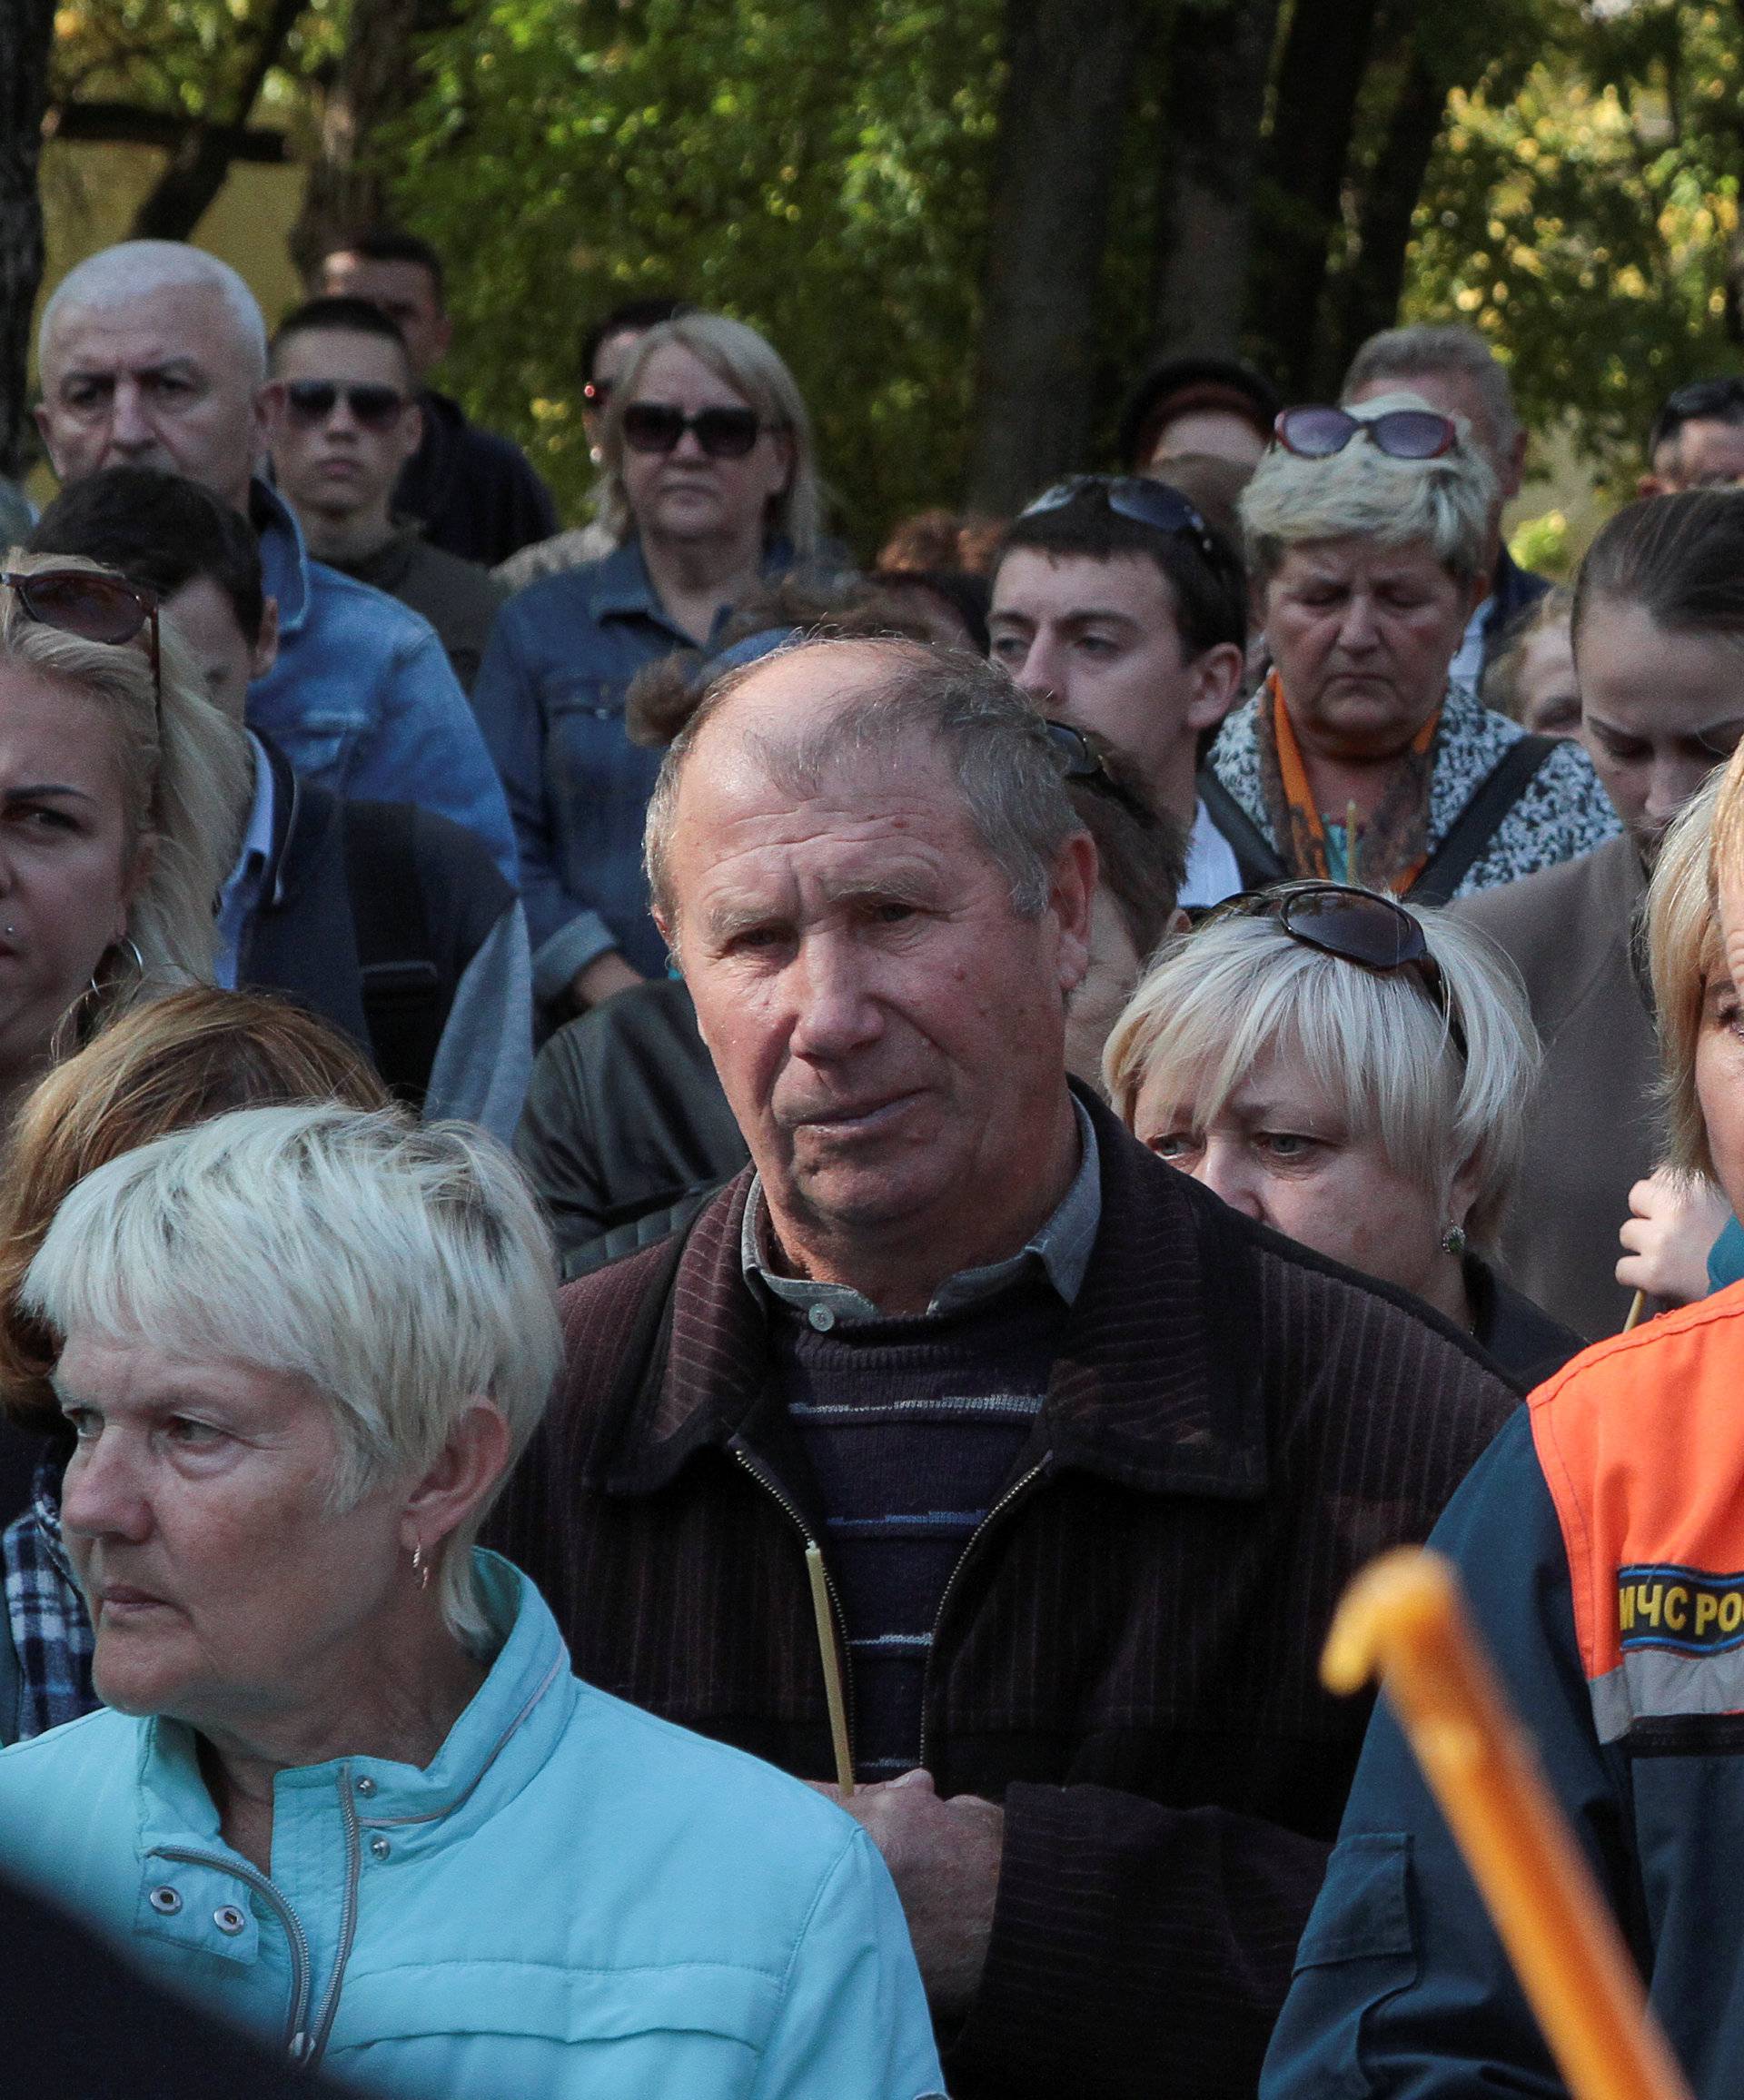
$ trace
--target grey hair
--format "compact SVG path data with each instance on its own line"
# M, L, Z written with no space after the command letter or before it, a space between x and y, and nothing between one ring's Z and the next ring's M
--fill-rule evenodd
M614 545L622 543L634 529L623 478L622 405L632 400L649 361L664 348L677 347L689 352L741 396L767 427L787 435L793 462L786 489L771 504L765 537L788 540L798 562L806 563L816 552L824 508L811 423L802 393L785 362L763 335L743 322L713 312L690 312L652 328L640 341L625 372L614 387L600 441L602 467L594 492L597 520Z
M251 361L250 382L258 387L267 377L268 337L262 309L246 282L233 267L187 243L158 240L132 240L110 246L73 268L45 305L38 329L38 365L46 373L56 325L66 312L119 308L164 289L200 288L216 292L232 323L239 347Z
M1291 547L1303 542L1360 537L1393 549L1424 542L1462 586L1474 579L1482 562L1497 480L1462 418L1453 417L1459 442L1449 451L1433 460L1396 460L1360 436L1330 458L1300 458L1274 441L1239 500L1251 574L1263 585L1273 578ZM1365 423L1397 409L1425 410L1428 404L1415 393L1399 390L1349 407L1347 412Z
M64 1341L74 1333L123 1343L143 1335L191 1361L244 1364L307 1380L331 1408L341 1451L331 1506L343 1511L384 1479L421 1477L434 1462L470 1401L488 1397L503 1412L510 1432L510 1460L490 1491L436 1550L442 1617L458 1639L476 1649L490 1637L470 1553L490 1502L543 1414L561 1359L554 1261L547 1231L520 1171L494 1141L464 1124L416 1126L403 1112L306 1104L238 1110L122 1154L79 1182L63 1203L23 1283L19 1303Z
M967 652L939 649L913 641L847 639L801 641L734 670L712 686L667 751L648 811L643 854L650 896L677 953L679 917L669 873L670 846L684 770L697 742L741 688L774 662L808 654L818 659L818 717L797 736L776 739L751 728L746 733L757 757L780 791L798 800L816 794L820 782L844 757L888 756L906 739L922 736L941 745L973 829L1009 884L1014 913L1036 919L1048 906L1054 867L1065 842L1084 829L1067 794L1062 768L1044 719L999 667ZM831 657L846 650L862 661L869 649L887 660L889 672L877 686L837 698L832 688Z
M1470 1164L1477 1188L1465 1228L1475 1246L1492 1246L1520 1170L1527 1107L1541 1055L1518 973L1487 936L1444 912L1413 908L1468 1042L1462 1065L1445 1023L1412 972L1377 973L1299 943L1273 918L1239 916L1219 920L1166 943L1108 1037L1103 1067L1109 1097L1129 1128L1144 1085L1158 1073L1198 1122L1214 1120L1260 1058L1277 1046L1326 1089L1353 1134L1375 1134L1392 1169L1444 1203L1457 1173Z
M147 833L154 838L154 861L128 912L127 936L140 950L146 985L161 990L166 983L211 982L217 938L213 905L235 860L251 790L252 772L245 732L207 697L190 657L167 619L160 624L161 703L144 644L122 647L86 639L32 619L16 590L0 590L0 661L14 664L85 695L110 718L116 738L130 837L136 842ZM72 569L114 574L78 557L15 552L5 565L15 573ZM99 992L99 1009L124 1003L139 986L125 974Z
M1381 332L1370 337L1357 351L1343 383L1345 401L1361 387L1382 381L1408 384L1415 378L1453 372L1470 381L1481 400L1492 440L1499 451L1509 451L1520 433L1521 426L1507 371L1482 333L1464 323L1409 325Z

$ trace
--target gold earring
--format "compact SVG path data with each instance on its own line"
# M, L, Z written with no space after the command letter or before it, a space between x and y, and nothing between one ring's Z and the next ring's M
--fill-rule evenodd
M420 1542L414 1544L411 1558L412 1571L418 1578L421 1590L428 1590L431 1570L430 1563L425 1558L422 1546Z

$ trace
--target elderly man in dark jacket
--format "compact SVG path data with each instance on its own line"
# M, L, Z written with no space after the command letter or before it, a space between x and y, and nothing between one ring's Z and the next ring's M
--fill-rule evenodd
M519 1478L499 1536L547 1588L583 1674L617 1692L822 1782L834 1768L805 1550L821 1544L847 1673L857 1815L884 1848L905 1903L958 2097L1251 2091L1348 1787L1364 1717L1320 1691L1313 1658L1345 1577L1383 1546L1422 1536L1513 1399L1474 1347L1422 1309L1277 1239L1146 1153L1065 1077L1064 1003L1085 969L1095 857L1067 801L1045 730L996 669L902 643L835 641L788 649L718 687L672 748L649 817L650 885L753 1164L678 1235L570 1287L568 1385Z

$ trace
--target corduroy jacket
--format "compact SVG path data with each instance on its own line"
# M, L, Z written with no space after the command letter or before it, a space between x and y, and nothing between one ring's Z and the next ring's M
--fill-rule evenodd
M1323 1693L1314 1667L1333 1602L1353 1570L1390 1544L1421 1540L1516 1397L1478 1350L1433 1314L1256 1226L1144 1150L1096 1104L1103 1204L1097 1238L1030 1444L946 1589L924 1689L924 1757L942 1795L973 1792L1004 1802L1005 1849L986 1971L946 2065L956 2100L1251 2094L1348 1788L1368 1709ZM824 1682L802 1555L824 1530L800 1445L773 1381L762 1307L739 1266L747 1173L709 1203L688 1233L574 1283L564 1293L567 1380L497 1519L496 1539L545 1589L582 1674L608 1689L812 1778L832 1773Z

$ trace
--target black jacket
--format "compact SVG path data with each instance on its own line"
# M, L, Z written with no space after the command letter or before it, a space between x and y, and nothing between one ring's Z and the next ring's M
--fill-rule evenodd
M471 694L497 610L509 593L484 568L430 544L422 528L416 522L401 522L391 539L366 557L348 561L329 560L329 565L393 597L426 619L434 627L462 689Z
M274 781L273 845L238 962L238 986L282 994L337 1025L370 1054L387 1084L411 1106L420 1108L457 987L469 962L513 902L513 892L476 836L431 810L406 804L346 800L295 775L282 753L268 746Z
M420 396L424 431L418 450L403 469L395 491L393 508L422 520L430 544L490 569L524 546L556 534L560 522L551 496L516 444L507 438L470 422L458 402L431 390Z

